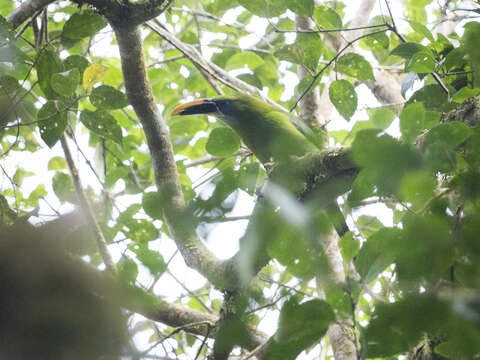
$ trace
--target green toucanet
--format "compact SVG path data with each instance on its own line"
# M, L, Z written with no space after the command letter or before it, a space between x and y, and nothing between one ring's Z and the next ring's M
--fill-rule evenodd
M264 165L275 163L284 163L321 149L324 141L323 130L313 130L293 115L279 109L252 96L246 95L231 95L205 99L199 99L179 105L173 110L172 115L190 115L203 114L215 116L231 127L241 138L247 146ZM341 233L345 232L345 226L343 221ZM339 228L335 226L340 234Z

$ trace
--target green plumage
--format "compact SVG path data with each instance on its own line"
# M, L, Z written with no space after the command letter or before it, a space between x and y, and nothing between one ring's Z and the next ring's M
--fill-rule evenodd
M321 129L312 129L290 113L280 110L254 97L246 95L235 95L233 96L222 96L210 99L196 100L179 106L173 110L172 115L183 115L206 114L215 116L234 129L244 142L263 164L277 163L284 166L276 168L284 171L283 176L287 180L289 188L296 188L294 192L305 187L295 184L297 177L289 177L290 173L295 171L293 164L288 162L297 158L316 151L322 148L327 134ZM337 203L333 202L332 204L323 204L324 208L328 208L332 222L341 237L348 229ZM300 173L301 182L305 180Z
M291 121L293 116L251 96L243 95L232 97L220 97L215 99L225 99L232 100L231 107L231 113L216 115L235 130L244 142L262 163L282 161L288 160L295 156L301 156L319 149L314 144L307 139ZM305 126L305 132L309 128Z

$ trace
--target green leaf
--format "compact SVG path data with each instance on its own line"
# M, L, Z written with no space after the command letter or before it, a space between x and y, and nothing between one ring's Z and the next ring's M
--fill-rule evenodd
M414 143L418 135L424 130L425 126L425 109L422 102L416 102L415 103L409 104L405 106L400 114L400 128L402 135L403 140L408 143Z
M369 62L366 61L364 57L358 54L353 53L349 53L342 56L338 59L336 63L335 70L346 75L351 76L361 81L370 80L374 80L373 70Z
M419 342L423 333L427 333L436 332L444 327L451 315L448 305L431 296L425 295L409 295L395 303L377 303L375 306L375 313L368 326L365 331L366 351L366 358L372 358L387 357L406 352Z
M477 88L471 89L467 87L463 87L453 95L452 100L453 101L460 104L467 100L468 99L474 97L480 93L480 88Z
M266 1L264 0L255 1L243 0L238 0L238 3L249 11L254 14L262 17L267 16L266 11Z
M417 33L421 34L423 39L423 37L426 37L431 43L435 42L435 39L434 39L432 34L425 25L422 24L418 22L411 20L410 19L409 23L413 30Z
M312 0L289 0L287 3L288 8L299 15L308 17L313 15L314 7L314 1Z
M77 68L73 68L73 69L59 73L53 74L51 77L50 83L51 87L55 92L63 97L69 97L74 94L76 89L80 82L80 73Z
M110 110L113 109L121 109L129 104L127 97L124 93L110 86L106 85L102 85L93 89L89 97L92 104L98 109Z
M411 204L411 209L414 210L423 208L427 202L433 199L436 182L433 176L423 171L416 172L410 172L406 174L401 184L400 183L399 193L400 199Z
M83 73L85 70L90 64L88 60L84 57L83 56L74 54L67 57L64 61L64 69L66 70L70 70L75 68L78 69L80 76L83 77Z
M338 29L342 28L342 20L341 18L334 9L327 7L323 5L315 6L314 13L314 18L317 23L324 29Z
M417 151L413 150L407 145L402 143L386 134L379 136L379 130L375 129L367 129L359 132L356 137L352 145L352 155L355 162L363 169L364 175L372 184L376 185L379 194L388 194L395 193L402 178L407 171L419 169L420 163L420 157Z
M325 297L328 304L335 310L337 314L343 318L350 318L352 314L352 300L350 294L346 291L342 285L335 284L326 287L325 292ZM354 282L350 278L350 285Z
M359 43L360 45L363 49L372 50L376 52L384 52L384 51L389 49L390 41L389 37L384 33L386 32L384 32L380 33L372 34L367 37L361 39Z
M62 203L67 201L75 204L77 199L74 186L72 180L70 176L66 174L61 172L57 172L54 176L52 180L52 184L54 192L58 198Z
M396 228L382 228L368 237L367 241L362 246L357 255L355 262L356 268L364 283L370 283L395 260L395 250L401 240L401 230Z
M417 52L412 55L410 59L407 60L405 67L406 72L426 73L435 72L435 61L433 53L429 50L427 51L423 50Z
M91 9L87 9L79 13L74 14L65 22L62 35L69 39L78 40L95 34L102 29L108 24L105 18L97 12Z
M350 120L357 108L357 96L355 90L351 84L346 80L336 80L331 83L329 90L329 95L330 99L339 113L347 120Z
M418 43L406 42L408 43L403 43L399 44L396 48L392 50L390 54L393 55L401 57L408 60L409 59L416 53L420 51L428 51L428 48Z
M245 51L236 54L227 60L225 68L227 70L243 68L247 65L251 70L255 70L258 67L264 64L264 60L261 57L254 53L249 51Z
M29 177L35 175L35 173L28 171L20 167L19 167L13 176L13 181L17 186L21 187L24 179L27 177Z
M51 46L46 46L40 53L37 60L36 65L37 74L39 85L45 95L46 99L53 99L58 97L54 91L51 86L51 81L52 75L60 72L64 69L61 61L57 54Z
M299 353L307 348L323 337L327 330L330 323L335 320L335 315L327 302L318 299L312 300L299 304L297 299L292 298L283 305L280 313L278 329L273 339L267 346L265 359L271 360L275 359L292 360L296 358Z
M455 122L451 122L439 124L432 128L426 135L423 144L424 147L427 147L434 143L440 143L453 149L454 149L460 145L471 136L473 132L470 127L463 123L454 121Z
M240 147L241 143L240 139L236 133L231 129L227 127L220 127L212 130L206 144L206 149L208 153L215 156L224 157L232 154L236 152Z
M389 109L386 107L379 107L381 108L368 109L367 112L369 114L370 120L372 123L374 128L377 128L383 130L387 128L395 118L395 114Z
M408 101L408 103L418 102L422 102L426 110L432 110L440 112L443 112L446 105L448 105L448 98L446 94L439 85L435 84L429 84L424 86L413 94L411 98Z
M116 265L118 271L118 275L121 280L126 282L129 283L134 284L138 275L138 268L136 263L132 259L124 258L123 257Z
M136 252L139 261L148 268L152 275L158 276L166 271L167 266L161 254L157 251L153 251L149 249L146 245L142 245Z
M62 135L67 126L67 111L64 104L60 102L50 100L38 111L37 117L41 138L50 148L53 147Z
M163 219L163 198L159 192L154 191L152 192L144 192L142 199L142 205L145 211L148 215L154 219Z
M207 128L207 123L195 116L179 116L168 119L168 123L171 133L173 137L192 137L198 132Z
M64 158L63 157L55 156L50 159L48 163L48 170L60 170L67 169L67 164Z
M80 115L80 121L89 129L98 135L107 139L111 139L118 143L122 143L122 131L120 127L117 123L114 117L109 113L103 110L89 111L91 110L83 110Z
M280 48L274 52L274 56L278 58L280 60L288 61L292 63L301 64L302 62L302 57L299 50L297 46L293 45L285 45Z
M480 87L480 46L478 46L478 40L480 37L480 23L476 22L470 22L465 25L465 31L463 37L465 44L465 49L467 53L473 70L475 74L474 81L475 87Z
M342 256L345 262L349 262L353 260L353 259L357 254L360 248L360 240L354 236L352 232L347 232L347 233L343 235L338 244L341 250Z
M295 45L297 46L299 52L302 59L302 63L313 72L315 72L318 64L323 46L323 43L321 39L318 34L314 34L298 33Z

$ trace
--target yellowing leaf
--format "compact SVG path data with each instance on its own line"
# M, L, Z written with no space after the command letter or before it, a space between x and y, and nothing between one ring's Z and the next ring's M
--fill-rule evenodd
M103 65L99 64L92 64L86 68L83 74L83 88L88 91L92 89L95 84L102 81L106 74L109 68Z

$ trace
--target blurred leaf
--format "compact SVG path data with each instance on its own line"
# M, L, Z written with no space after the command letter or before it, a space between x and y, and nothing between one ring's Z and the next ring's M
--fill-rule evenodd
M279 58L278 59L287 61L298 64L301 64L302 60L302 57L297 46L293 45L287 45L283 46L274 52L275 57Z
M425 126L425 109L422 102L415 102L405 106L400 114L400 128L402 135L403 140L407 143L414 143L418 135L424 130Z
M422 51L430 51L426 47L418 43L408 42L406 43L402 43L392 50L390 54L393 55L401 57L408 60L409 59L416 53Z
M358 54L354 53L349 53L342 56L336 61L335 70L346 75L351 76L361 81L370 80L374 80L373 70L369 62L366 61L364 57Z
M80 121L89 129L98 135L107 139L111 139L116 142L121 144L122 140L122 131L120 127L117 123L114 117L109 113L103 110L90 111L88 110L83 110L80 115Z
M364 282L369 283L373 280L391 264L394 262L396 254L395 253L395 249L399 246L398 244L401 240L401 230L396 228L383 228L370 235L359 251L355 261L356 269Z
M292 298L284 304L281 310L279 320L278 329L271 342L267 345L265 359L295 359L300 352L312 345L322 337L326 332L330 323L334 321L335 316L330 306L324 301L315 299L299 304L297 299Z
M98 109L103 109L108 110L115 109L119 109L123 108L129 104L127 97L124 93L110 86L105 85L101 85L93 89L89 97L92 104Z
M422 35L422 38L425 37L431 42L433 43L435 41L432 34L425 25L422 24L416 21L410 20L409 23L413 30L418 33Z
M27 177L29 177L35 175L35 173L28 171L20 167L15 171L15 173L13 176L13 182L18 186L22 186L23 180Z
M317 68L318 63L321 53L323 45L321 38L316 34L298 33L295 44L298 49L304 65L313 72L315 72Z
M138 268L136 263L132 260L127 258L122 258L116 265L118 271L118 275L121 280L129 283L134 284L138 275Z
M466 87L463 87L453 95L452 100L453 101L460 104L467 100L468 99L474 97L480 93L480 88L471 89Z
M419 154L408 146L399 142L386 134L379 136L379 130L363 130L358 133L352 145L352 153L354 161L362 168L365 175L371 182L377 186L380 193L385 194L393 193L397 190L399 182L407 171L418 169L420 162Z
M383 130L387 128L395 118L395 115L389 108L385 107L379 107L381 108L369 109L367 111L368 115L369 113L370 120L372 123L374 128L382 129Z
M470 22L465 25L465 31L463 37L465 44L465 49L468 55L472 69L475 73L474 80L475 87L480 87L480 82L479 78L480 74L480 48L478 45L478 40L480 36L480 23L476 22Z
M99 64L92 64L85 69L83 75L83 82L82 82L84 90L90 91L96 83L101 82L105 76L109 68L103 65Z
M108 24L105 18L96 11L92 9L85 9L80 13L76 13L71 16L65 23L63 29L63 36L70 39L76 40L81 39L85 37L91 36L95 34L102 29Z
M299 15L308 17L313 15L314 5L314 1L312 0L289 0L287 3L288 8Z
M416 91L410 98L407 103L422 102L426 110L432 110L440 112L443 112L448 104L448 98L446 94L439 85L435 84L428 84Z
M339 113L347 120L351 118L355 112L357 108L357 96L355 90L351 84L346 80L336 80L331 83L329 90L329 95L330 99Z
M145 246L141 246L136 252L139 261L148 268L152 275L159 276L165 271L167 267L161 254L157 251L153 251L149 249Z
M45 95L47 99L53 99L58 97L51 86L51 79L53 75L62 71L63 67L62 63L60 59L52 46L47 46L40 52L37 61L36 66L37 74L39 85Z
M206 144L206 149L208 153L215 156L224 157L232 154L236 152L240 147L241 143L240 139L236 133L231 129L227 127L220 127L212 130Z
M226 62L225 69L227 70L244 68L246 64L251 70L255 70L258 67L264 64L264 60L261 57L254 53L249 51L243 51L243 52L236 54L228 59L227 64Z
M400 186L399 193L401 199L412 204L412 209L422 209L424 205L434 197L434 193L436 182L434 177L424 172L411 172L406 174Z
M80 75L83 79L83 74L85 70L90 64L88 60L84 57L80 55L75 55L75 54L67 57L64 61L64 68L65 70L78 69Z
M60 170L67 169L67 164L64 158L62 157L57 156L51 158L48 163L48 170Z
M450 312L446 304L428 295L410 295L395 303L385 304L380 303L376 304L375 313L366 330L365 334L367 349L367 357L369 358L393 356L402 352L406 352L411 348L417 344L421 336L425 332L427 333L441 329L448 319Z
M38 112L37 116L40 133L42 139L50 148L53 147L62 135L67 126L67 111L64 104L60 102L51 100L46 103Z
M342 20L341 18L334 9L327 7L323 5L317 5L314 10L314 18L317 23L324 29L338 29L342 28Z
M62 172L56 172L52 180L53 184L52 183L53 189L60 202L65 202L76 203L77 199L74 186L70 176Z
M151 192L144 192L142 199L142 205L145 211L148 215L154 219L159 219L159 220L163 219L163 199L160 193L155 191Z
M435 61L433 53L429 50L427 51L423 50L415 53L407 60L405 67L406 72L426 73L435 72Z
M69 97L74 94L77 86L80 82L80 74L77 68L72 69L64 72L53 74L50 81L51 88L58 94L65 97Z
M426 135L423 144L424 147L427 147L433 143L438 142L447 145L452 148L455 148L463 143L467 139L472 135L472 129L463 123L454 121L455 122L451 122L439 124L431 129Z
M353 259L357 254L360 248L360 240L354 236L352 232L347 232L347 233L343 235L338 244L341 250L342 255L343 259L345 262L349 262L353 260Z

